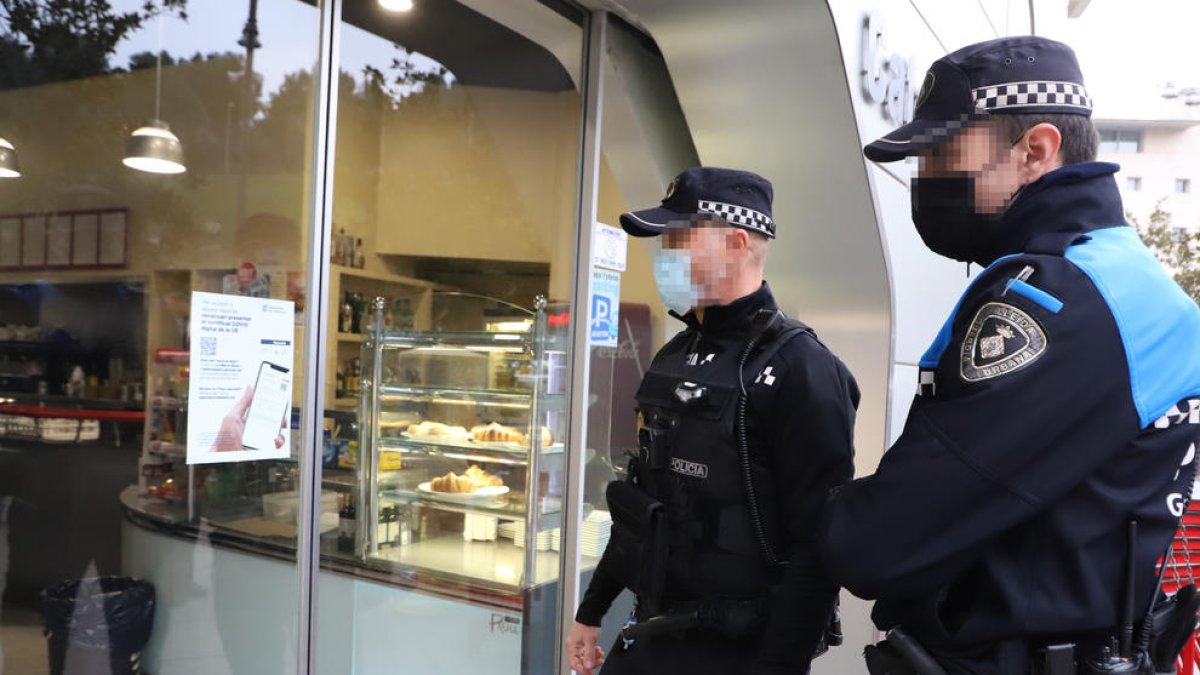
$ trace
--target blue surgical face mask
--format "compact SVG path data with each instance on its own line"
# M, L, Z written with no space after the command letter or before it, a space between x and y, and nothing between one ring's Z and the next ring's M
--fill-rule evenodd
M653 262L653 273L659 293L668 308L682 315L698 304L700 298L699 287L693 284L691 277L691 259L689 253L683 250L663 248L656 253Z

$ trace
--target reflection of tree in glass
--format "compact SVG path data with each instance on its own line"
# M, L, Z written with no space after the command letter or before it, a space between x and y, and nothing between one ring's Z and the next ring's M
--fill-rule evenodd
M176 58L164 52L162 58L163 68L162 105L163 115L184 146L189 176L198 177L236 172L236 149L239 139L236 126L241 119L252 119L261 114L263 107L258 103L262 85L261 77L255 75L250 84L252 96L244 97L244 54L230 53L195 54L190 58ZM141 73L151 84L157 57L153 52L142 52L130 56L129 73ZM133 122L149 116L154 109L154 87L138 86L129 92L142 100L141 107L134 105ZM238 110L247 100L252 108L247 111Z
M1200 303L1200 233L1173 225L1171 214L1163 208L1163 201L1160 200L1144 225L1127 213L1128 219L1136 225L1142 238L1185 291L1196 301Z
M79 78L114 72L110 67L109 58L119 42L160 11L173 12L186 19L186 0L161 0L154 2L147 0L140 11L116 13L107 0L0 0L0 90Z
M374 88L388 97L394 110L409 95L422 93L427 85L451 85L454 79L446 68L397 44L394 46L399 54L395 57L385 73L382 69L372 66L365 66L363 70L365 88Z
M354 145L353 156L365 158L378 155L381 116L387 111L396 110L404 99L429 97L453 83L453 77L445 68L426 59L424 64L412 53L397 46L402 55L394 59L387 72L372 66L364 67L360 81L347 71L340 72L338 98L339 120L354 120L353 124L339 126L338 147L348 149ZM313 77L310 71L299 71L286 76L277 91L269 95L260 115L255 118L249 136L250 152L257 170L268 173L302 171L307 147L295 140L306 138L310 121L308 113L312 106Z
M121 167L128 134L155 112L155 52L134 53L126 64L112 62L116 46L125 39L153 49L153 20L159 10L184 15L186 0L149 0L137 12L115 12L108 0L0 0L0 131L19 145L27 171L19 182L0 186L6 212L131 206L137 239L166 247L183 247L197 260L220 257L237 226L237 184L246 179L249 193L245 216L265 209L295 219L301 215L288 210L301 203L302 177L311 148L313 116L313 73L305 69L286 76L276 91L264 93L261 73L245 81L245 53L233 52L184 55L162 53L161 116L182 141L188 172L174 176L146 174ZM388 66L339 75L339 119L354 122L338 128L339 169L353 172L340 186L369 185L378 169L383 119L401 108L440 107L441 98L452 91L453 76L433 60L397 47L397 55ZM237 33L235 21L228 36L213 36L213 47L232 46ZM462 114L454 105L445 114Z

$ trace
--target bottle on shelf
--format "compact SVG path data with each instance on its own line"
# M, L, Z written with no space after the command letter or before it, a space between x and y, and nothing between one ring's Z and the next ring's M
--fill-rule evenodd
M362 238L357 238L354 245L352 263L353 263L353 267L361 269L365 267L365 257L363 249L363 242Z
M385 330L390 331L396 327L396 322L395 315L393 311L392 302L386 300L383 318L383 326Z
M344 494L342 498L342 505L339 511L339 517L337 547L339 552L346 553L355 553L356 517L356 510L352 494Z
M414 320L411 307L411 301L407 298L399 298L394 301L395 313L395 328L402 331L410 331L414 329Z
M380 508L380 512L376 530L376 542L380 548L390 548L396 546L398 542L398 528L399 514L396 506L392 505L385 505Z

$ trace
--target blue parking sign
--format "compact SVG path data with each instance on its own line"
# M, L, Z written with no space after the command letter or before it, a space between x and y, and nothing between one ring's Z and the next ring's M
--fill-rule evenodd
M589 335L591 344L595 346L603 346L616 347L618 343L619 319L619 295L620 273L594 268L589 323Z

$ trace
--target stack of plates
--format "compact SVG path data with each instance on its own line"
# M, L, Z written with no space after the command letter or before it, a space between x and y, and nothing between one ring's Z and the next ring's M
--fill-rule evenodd
M462 534L464 541L496 541L498 534L498 521L497 517L475 514L466 514L464 518L464 528Z
M501 521L498 526L498 537L509 539L514 539L516 523L512 521Z
M581 530L581 542L580 555L599 558L603 554L610 537L612 522L608 511L595 510L584 519Z
M524 520L513 522L513 540L515 545L522 548L525 546L526 532L526 525ZM536 550L543 551L551 551L552 532L549 530L538 532L536 544Z

